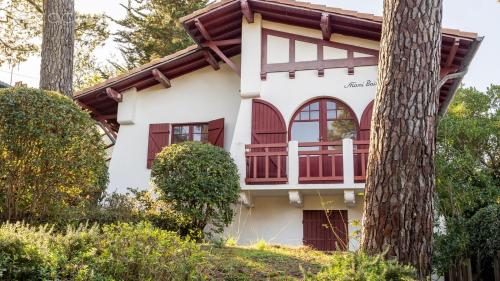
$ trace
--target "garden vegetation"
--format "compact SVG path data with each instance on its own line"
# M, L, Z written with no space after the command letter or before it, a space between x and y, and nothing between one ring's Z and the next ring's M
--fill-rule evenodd
M237 201L240 188L238 170L229 153L218 147L200 142L184 142L179 144L173 144L164 148L155 158L151 173L152 181L159 191L161 200L169 202L173 210L188 220L188 224L182 229L181 234L202 238L204 229L209 225L210 232L220 233L233 219L233 206Z
M27 88L12 88L0 90L0 220L7 221L51 222L69 220L75 216L81 216L89 205L96 204L100 200L107 185L107 172L104 147L99 131L87 112L82 111L72 100L57 93Z

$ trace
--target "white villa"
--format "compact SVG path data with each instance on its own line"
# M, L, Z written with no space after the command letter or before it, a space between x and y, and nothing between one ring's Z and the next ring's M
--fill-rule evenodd
M151 162L162 147L188 140L208 142L221 147L230 152L239 169L241 185L240 203L233 224L225 231L244 245L263 239L270 243L297 246L306 244L321 250L357 249L359 243L351 234L358 229L354 221L361 220L372 107L376 91L377 68L382 19L376 16L290 0L226 0L216 2L181 19L183 25L196 44L176 53L149 63L76 94L75 100L83 107L91 111L92 115L116 142L109 165L109 190L125 192L127 188L149 188ZM482 40L476 34L443 28L441 75L439 109L443 115ZM324 227L330 221L338 235Z

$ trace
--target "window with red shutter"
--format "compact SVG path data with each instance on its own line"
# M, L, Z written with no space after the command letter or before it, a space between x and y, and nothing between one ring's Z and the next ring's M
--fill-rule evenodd
M206 123L191 123L187 124L176 124L172 125L172 144L179 143L186 141L199 141L205 143L209 142L208 135L209 125Z
M223 149L224 145L224 118L220 118L209 122L208 125L208 142L216 146L222 147Z
M170 123L163 123L161 124L150 124L149 127L148 150L147 159L147 168L150 169L155 158L158 153L165 147L169 145Z

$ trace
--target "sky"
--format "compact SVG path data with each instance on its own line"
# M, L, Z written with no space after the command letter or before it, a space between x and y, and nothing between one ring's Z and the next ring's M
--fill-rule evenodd
M479 36L484 36L485 38L463 81L466 86L472 86L484 91L491 84L500 84L500 2L496 0L444 0L443 17L443 27L478 33ZM84 13L104 13L114 18L121 18L125 16L125 9L119 5L127 0L75 0L75 10ZM311 0L309 2L361 12L382 15L383 0ZM40 57L33 57L14 69L12 82L22 81L30 86L38 87L40 64ZM112 57L120 57L117 46L110 37L104 46L95 50L97 57L103 61ZM12 70L6 65L2 65L0 69L0 80L9 83ZM110 25L111 32L116 29L117 25Z

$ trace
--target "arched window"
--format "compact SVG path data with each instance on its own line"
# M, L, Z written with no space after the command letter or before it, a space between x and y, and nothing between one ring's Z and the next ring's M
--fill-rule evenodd
M346 138L356 139L358 134L358 124L355 115L349 107L340 101L332 98L320 98L311 101L302 106L293 116L290 127L290 139L302 142L314 142L337 141Z

